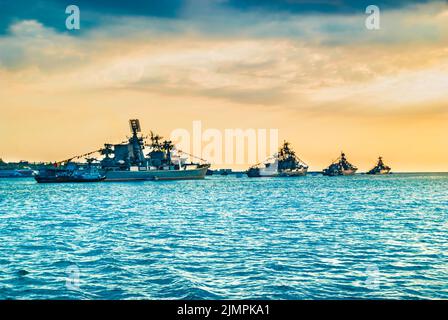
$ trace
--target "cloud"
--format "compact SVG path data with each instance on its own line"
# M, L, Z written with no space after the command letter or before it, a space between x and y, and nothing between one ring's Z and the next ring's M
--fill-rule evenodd
M57 70L67 64L74 64L82 62L84 53L78 47L79 41L64 34L59 33L52 29L46 27L39 22L34 20L25 20L12 25L9 29L9 35L5 37L0 37L0 67L7 69L16 70L30 67L42 70L44 72L51 72Z
M391 9L404 8L410 5L427 3L429 1L413 0L379 0L374 2L367 0L316 0L278 0L274 1L270 0L228 0L227 4L238 9L247 11L256 9L266 11L277 11L293 13L315 13L338 14L351 14L362 11L369 5L374 4L387 9Z
M116 16L102 15L101 27L93 28L78 36L49 27L36 20L22 20L11 25L6 35L0 37L0 72L12 82L32 90L55 92L106 90L132 90L170 96L191 96L230 101L237 104L280 106L301 110L326 110L333 108L331 112L347 112L357 108L365 112L406 112L411 109L405 106L418 104L422 109L426 100L447 99L443 76L434 72L439 65L444 66L447 61L448 16L445 4L441 2L407 7L403 10L383 11L381 31L371 32L364 28L364 15L349 14L291 14L282 12L269 15L233 9L227 2L214 1L198 11L196 6L184 5L177 13L184 18L170 19L155 17ZM433 76L439 83L430 90L425 90L418 77L429 80ZM376 102L371 97L381 97L381 109ZM404 92L412 92L408 100L404 99ZM220 13L212 16L209 12Z
M448 76L448 59L445 62L434 67L417 70L405 71L393 76L380 76L367 83L359 84L353 83L332 87L322 88L310 97L316 105L336 105L340 108L353 108L353 105L357 105L357 113L371 113L382 114L402 112L403 110L429 113L438 112L448 112Z
M65 20L67 16L64 11L68 5L74 4L80 7L82 15L83 28L88 29L100 26L102 22L102 17L107 16L113 16L118 17L123 16L169 18L175 18L180 10L183 6L184 1L180 0L135 0L131 1L111 0L98 0L94 1L84 0L79 0L72 2L68 2L64 0L36 0L32 1L20 0L14 1L0 1L0 34L6 32L10 24L23 20L37 20L48 26L60 31L65 31Z
M78 0L74 3L81 8L83 28L80 33L103 25L104 17L109 17L113 20L120 17L147 18L157 18L171 20L182 20L190 16L203 17L211 17L220 20L226 12L235 15L243 15L247 16L251 14L261 16L269 21L271 16L280 15L290 15L313 16L321 14L328 15L342 15L363 14L366 7L372 3L370 1L348 0L218 0L135 0L131 1L111 0L100 0L94 1ZM15 1L0 1L0 34L5 33L10 24L23 20L37 20L48 26L60 31L65 31L65 21L66 17L65 10L68 4L66 0L37 0L33 1L17 0ZM426 4L432 2L423 0L379 0L374 3L385 10L400 9L419 4Z

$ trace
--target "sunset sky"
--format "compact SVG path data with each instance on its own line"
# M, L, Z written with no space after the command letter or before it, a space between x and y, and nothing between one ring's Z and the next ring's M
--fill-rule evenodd
M408 1L278 0L222 0L114 1L33 1L0 1L0 158L7 160L55 161L97 149L105 142L120 142L129 133L128 118L139 118L144 132L155 131L166 137L176 128L191 129L193 120L201 120L204 128L279 129L279 140L289 140L301 158L309 164L311 170L322 170L343 150L348 154L349 160L363 171L372 167L380 154L395 171L448 171L448 6L446 1ZM81 11L81 30L65 29L65 9L68 4L77 4ZM366 30L365 10L368 4L377 4L381 10L381 30Z

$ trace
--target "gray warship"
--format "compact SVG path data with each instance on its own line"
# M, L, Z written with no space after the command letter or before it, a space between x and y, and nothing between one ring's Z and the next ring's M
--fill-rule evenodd
M97 166L92 163L97 159L91 158L86 158L87 164L82 164L71 162L63 166L59 166L56 164L53 166L48 167L48 166L39 169L38 173L34 176L35 180L39 183L75 183L98 182L105 180L105 176L100 173Z
M342 152L340 157L335 161L327 168L322 171L323 175L328 176L345 176L354 175L358 169L347 160L345 153Z
M367 174L372 175L381 175L390 174L391 172L391 168L388 166L384 164L382 157L379 157L376 166L369 171L368 170Z
M211 165L204 160L175 149L171 141L162 141L162 137L151 132L150 139L152 143L146 144L144 136L139 135L141 129L139 119L133 119L129 121L132 135L128 140L118 144L105 144L104 148L52 164L52 167L43 167L35 177L37 182L42 183L85 182L116 181L174 180L203 179ZM188 157L199 159L202 163L187 162ZM90 157L95 154L103 156L101 160ZM73 161L82 158L86 160L87 164ZM145 151L149 152L145 157Z
M162 137L151 132L150 139L152 143L146 144L144 138L138 135L141 131L140 123L138 119L133 119L129 121L132 135L126 142L118 144L105 144L103 149L99 151L104 157L100 162L100 171L105 175L105 181L126 181L149 180L172 180L203 179L210 166L205 160L197 158L203 163L188 162L184 156L195 157L176 149L171 141L166 140L162 141ZM149 153L145 156L145 147L149 149Z
M262 163L255 165L248 169L247 173L248 177L252 178L257 177L289 177L306 176L308 169L308 165L299 158L291 148L289 142L284 141L283 145L278 152L271 157L266 160Z

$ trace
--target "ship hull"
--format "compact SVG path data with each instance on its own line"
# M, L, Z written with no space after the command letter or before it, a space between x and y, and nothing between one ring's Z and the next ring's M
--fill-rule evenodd
M104 180L109 182L118 181L132 181L165 180L191 180L204 179L208 169L209 169L209 166L205 166L200 168L181 170L160 170L138 171L109 171L105 172L106 179Z
M343 170L341 171L333 170L335 171L329 170L324 170L323 173L324 176L350 176L355 175L355 174L357 170L351 169L347 170Z
M26 178L33 177L34 175L34 171L30 170L26 170L14 169L12 170L0 170L0 178Z
M357 170L351 169L347 170L343 170L342 173L343 176L350 176L355 174Z
M307 168L302 170L290 171L286 171L273 173L269 173L267 174L262 172L251 170L253 171L249 170L247 173L248 177L252 178L271 177L299 177L306 176L307 172Z
M389 169L382 169L384 170L376 171L371 171L366 174L373 175L387 175L391 173L391 170Z
M15 170L0 170L0 178L16 178L23 177L22 175Z
M285 171L280 173L279 176L282 177L297 177L306 176L307 172L307 169L302 169L304 170L289 171Z
M84 178L64 177L45 177L35 176L35 180L39 183L85 183L100 182L104 180L105 179L104 177L92 178Z
M246 173L249 178L261 177L260 176L260 172L258 168L250 168Z

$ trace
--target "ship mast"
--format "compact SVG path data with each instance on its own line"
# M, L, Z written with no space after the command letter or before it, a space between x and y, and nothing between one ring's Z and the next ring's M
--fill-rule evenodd
M138 119L132 119L128 122L130 123L130 128L132 133L132 137L129 139L129 143L131 147L132 150L131 165L141 165L144 161L144 153L143 155L144 142L142 137L138 137L138 133L142 131L141 130L140 124Z

